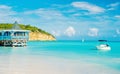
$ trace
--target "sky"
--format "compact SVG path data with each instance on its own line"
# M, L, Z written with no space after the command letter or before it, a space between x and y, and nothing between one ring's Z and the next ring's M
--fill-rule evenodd
M18 23L23 24L35 26L44 30L54 35L57 39L58 40L79 40L83 39L88 40L93 40L104 39L116 41L120 41L120 0L0 0L0 23L14 23L14 21L18 21Z

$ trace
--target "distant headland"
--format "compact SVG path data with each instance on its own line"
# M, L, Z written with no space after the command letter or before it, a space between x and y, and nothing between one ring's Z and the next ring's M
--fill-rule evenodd
M29 36L29 40L32 41L38 40L39 41L51 41L56 40L54 36L51 34L41 29L34 26L29 25L19 24L20 28L24 30L30 30ZM7 30L12 28L13 26L13 24L9 23L0 23L0 30Z

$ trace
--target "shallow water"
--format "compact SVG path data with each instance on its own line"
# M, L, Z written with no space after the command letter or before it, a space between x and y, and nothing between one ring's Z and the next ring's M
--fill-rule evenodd
M35 41L31 42L28 42L28 46L26 47L13 47L15 48L9 47L0 47L0 74L120 74L120 42L109 42L110 45L112 49L110 50L112 51L102 51L96 50L95 46L99 43L95 42L89 42L71 41L62 41L48 42L44 42Z

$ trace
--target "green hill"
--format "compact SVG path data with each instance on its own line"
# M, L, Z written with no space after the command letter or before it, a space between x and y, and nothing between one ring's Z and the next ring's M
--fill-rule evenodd
M30 30L32 32L40 32L40 33L53 36L55 38L53 35L45 31L34 26L29 25L19 24L20 28L24 30ZM5 30L10 29L13 27L13 24L7 23L0 23L0 30L4 30L3 29Z

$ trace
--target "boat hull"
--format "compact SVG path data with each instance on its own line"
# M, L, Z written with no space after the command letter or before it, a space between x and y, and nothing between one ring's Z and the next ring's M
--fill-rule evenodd
M97 46L95 47L99 50L111 50L111 47L107 46L109 47L105 47Z

